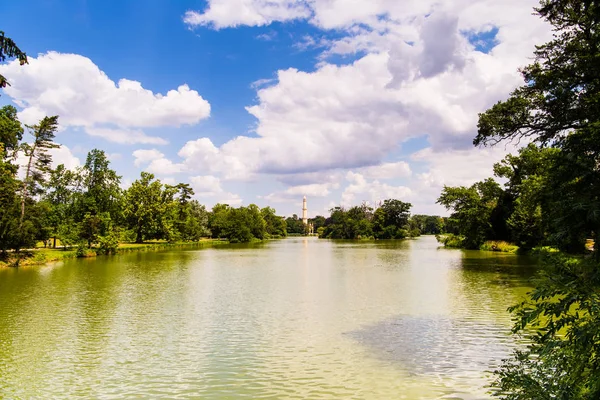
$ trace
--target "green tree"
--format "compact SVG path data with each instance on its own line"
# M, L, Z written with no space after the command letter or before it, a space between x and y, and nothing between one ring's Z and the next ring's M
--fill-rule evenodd
M208 219L209 224L209 228L211 232L211 237L216 238L226 238L225 234L227 227L229 210L231 209L229 205L219 203L214 205Z
M36 195L41 193L41 189L40 185L44 183L46 175L51 171L52 156L47 152L51 149L61 147L54 142L55 133L58 127L58 116L43 118L36 126L28 127L33 138L33 143L23 143L20 148L27 159L27 163L21 191L21 208L20 221L19 225L22 226L25 218L25 205L30 196Z
M502 189L491 177L486 180L476 183L470 187L452 187L444 186L443 190L437 202L453 212L450 218L456 221L460 235L464 236L464 247L471 249L477 249L487 240L494 238L492 220L492 216L503 193Z
M130 228L134 230L136 237L136 243L141 243L146 239L155 237L160 228L160 214L163 208L163 187L160 181L155 179L154 175L146 172L142 172L140 179L133 182L129 189L125 193L124 208L124 216Z
M82 189L82 213L88 212L95 215L98 214L108 213L112 219L117 219L121 206L121 195L120 182L121 178L115 171L110 168L110 163L104 151L97 149L93 149L88 154L84 165L81 171Z
M21 51L12 39L8 37L6 37L4 32L0 30L0 62L5 62L7 58L17 58L21 66L28 63L27 57L25 52ZM3 88L10 84L8 82L5 77L0 74L0 87Z
M544 276L537 284L529 300L513 308L517 319L514 332L533 327L532 341L527 349L517 353L497 371L496 396L511 400L530 399L600 399L600 337L599 265L600 251L600 73L600 4L594 0L542 0L535 12L554 27L554 39L536 48L533 62L521 70L525 84L516 89L507 100L498 103L480 116L474 145L492 145L503 141L527 137L533 139L540 146L553 146L559 150L548 172L547 190L549 194L544 212L548 217L554 241L565 251L582 251L586 234L595 233L595 246L593 258L553 257L545 263Z
M11 106L5 106L0 109L0 211L0 248L5 255L8 249L18 247L19 235L19 211L20 201L17 194L21 185L16 176L19 167L14 162L14 158L23 134L23 129L17 117L17 113L15 108Z
M8 105L0 108L0 142L2 145L2 150L0 153L1 159L13 158L15 154L19 149L19 144L22 139L24 131L23 127L17 117L17 111L15 107Z
M51 171L50 176L45 188L45 192L42 198L48 203L49 207L47 215L48 222L50 229L50 235L53 239L53 246L55 249L57 238L60 238L63 244L73 241L68 231L74 230L76 224L74 218L75 186L79 178L76 173L68 169L61 163L55 170Z
M204 205L202 205L196 200L192 200L186 204L186 219L181 231L182 239L188 241L197 241L204 237L210 236L210 231L208 227L209 214Z
M265 226L266 232L270 237L283 237L287 236L287 226L286 222L283 217L276 216L276 210L270 207L266 207L261 210L261 215L265 222Z

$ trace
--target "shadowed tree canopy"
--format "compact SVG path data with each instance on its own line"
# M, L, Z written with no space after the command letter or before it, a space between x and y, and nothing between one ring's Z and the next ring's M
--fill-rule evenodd
M12 39L8 37L6 37L4 32L0 30L0 62L4 62L8 58L17 58L22 66L28 62L26 53L20 50ZM10 84L8 82L5 77L0 74L0 87L3 88Z
M530 335L530 346L517 352L498 369L494 395L509 400L548 399L600 399L600 337L600 273L600 29L600 0L542 0L535 12L555 28L552 41L536 47L533 62L521 70L525 83L514 91L507 100L498 103L480 115L475 145L491 145L508 140L532 140L542 147L554 147L558 153L552 154L543 190L547 194L543 210L555 243L568 252L583 252L586 235L594 234L595 246L592 257L549 256L535 289L527 300L511 309L516 315L515 333L527 329L537 334ZM506 175L511 184L533 188L539 183L531 179L522 181L505 168ZM534 208L524 203L524 221L537 219ZM523 199L529 204L531 197Z

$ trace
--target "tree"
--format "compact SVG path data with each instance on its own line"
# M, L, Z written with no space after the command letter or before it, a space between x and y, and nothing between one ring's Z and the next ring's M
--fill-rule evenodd
M180 232L183 240L190 241L197 241L204 237L210 236L210 231L208 228L208 216L209 214L204 205L202 205L196 200L192 200L186 204L186 218Z
M130 228L134 230L136 237L136 243L142 243L146 238L155 237L159 229L159 220L162 209L163 189L161 182L155 179L154 175L146 172L142 172L140 179L136 180L125 193L124 206L125 204L124 215L126 220Z
M0 211L0 249L4 252L17 246L19 237L19 200L17 194L20 184L16 176L18 167L13 161L21 139L23 134L23 129L17 117L17 113L15 108L11 106L5 106L0 109Z
M58 127L58 116L43 118L38 124L28 128L33 137L33 144L25 143L21 145L21 149L27 159L26 169L21 191L21 210L19 227L23 225L25 214L25 204L30 195L39 194L40 189L39 185L44 183L45 177L51 170L52 156L47 152L51 149L61 147L54 142L55 133Z
M597 28L600 18L598 2L591 0L543 0L535 11L555 28L554 39L536 48L534 62L521 70L525 84L515 90L507 100L498 103L480 115L477 136L474 140L474 145L491 145L506 140L531 138L542 146L551 145L561 150L558 156L559 160L549 172L553 175L551 192L554 198L548 213L552 214L557 244L565 250L580 251L584 249L585 233L594 231L597 237L596 243L600 246L600 126L600 33Z
M295 214L293 214L292 217L288 217L286 220L286 230L288 234L304 235L305 233L305 227L302 220Z
M0 62L4 62L8 58L18 58L20 65L28 64L26 53L22 52L11 38L6 37L4 32L0 30ZM8 82L5 77L0 74L0 87L3 88L10 84Z
M20 122L17 117L17 111L15 107L9 105L0 108L0 142L2 145L2 152L0 152L0 156L2 159L13 158L16 152L19 148L19 144L23 136L24 130Z
M69 231L73 230L75 223L74 219L75 185L79 178L76 173L68 169L61 163L55 170L51 171L50 175L43 198L49 205L48 215L47 216L54 248L56 247L56 241L59 237L64 244L70 241L72 235L69 235Z
M531 138L541 147L551 146L559 150L548 172L546 210L555 242L566 251L582 251L586 233L595 233L595 248L591 258L556 256L546 260L543 276L528 300L512 308L517 320L514 333L531 327L535 333L527 349L517 352L499 368L494 385L499 389L494 395L510 400L531 399L600 399L600 337L599 263L600 255L600 94L600 5L597 0L542 0L536 12L554 27L555 32L553 40L536 48L534 62L521 70L525 84L516 89L507 100L498 103L480 115L475 145L491 145L507 140Z
M460 235L464 236L464 247L471 249L477 249L487 240L494 237L493 231L492 216L503 193L502 189L491 177L486 180L476 183L470 187L452 187L444 186L443 190L437 202L453 212L450 218L456 221Z
M266 207L261 210L261 215L265 222L265 226L266 232L270 237L283 237L287 236L287 226L286 222L283 217L276 216L276 210L270 207Z
M111 218L115 220L120 210L120 199L121 195L120 182L121 177L116 172L110 168L110 163L104 151L97 149L93 149L88 154L84 165L81 171L81 175L83 190L83 196L82 201L83 213L99 214L106 213L110 214Z

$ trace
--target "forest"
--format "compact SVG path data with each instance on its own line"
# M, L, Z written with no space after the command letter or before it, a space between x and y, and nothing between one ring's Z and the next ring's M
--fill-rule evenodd
M8 250L17 251L33 248L39 243L55 248L57 244L64 249L76 246L80 255L86 255L91 248L96 254L114 254L121 242L142 243L149 240L163 240L169 242L194 242L206 237L228 240L233 243L284 237L289 234L304 235L308 233L307 228L296 215L285 219L270 207L260 208L254 204L237 208L224 204L217 204L210 210L193 198L195 190L187 183L172 185L164 184L152 174L145 172L127 188L123 190L121 178L110 166L110 161L104 151L97 149L89 151L84 166L71 170L62 165L52 168L51 150L60 146L53 141L59 125L57 116L43 118L36 126L25 126L18 120L16 107L5 106L0 109L0 145L2 150L0 192L0 207L3 211L0 218L0 248L5 258ZM346 209L339 207L332 209L330 217L317 216L309 221L322 238L341 239L375 238L380 239L399 239L424 233L441 233L444 221L439 217L417 216L409 217L410 204L388 198L376 210L366 205Z

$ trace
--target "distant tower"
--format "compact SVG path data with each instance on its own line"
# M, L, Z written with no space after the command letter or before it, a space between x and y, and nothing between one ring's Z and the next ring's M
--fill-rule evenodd
M305 226L308 225L307 205L307 200L305 195L303 198L302 221Z
M308 222L307 201L306 196L304 196L303 199L302 220L303 224L305 227L305 233L309 235L313 235L314 233L314 229L313 224Z

